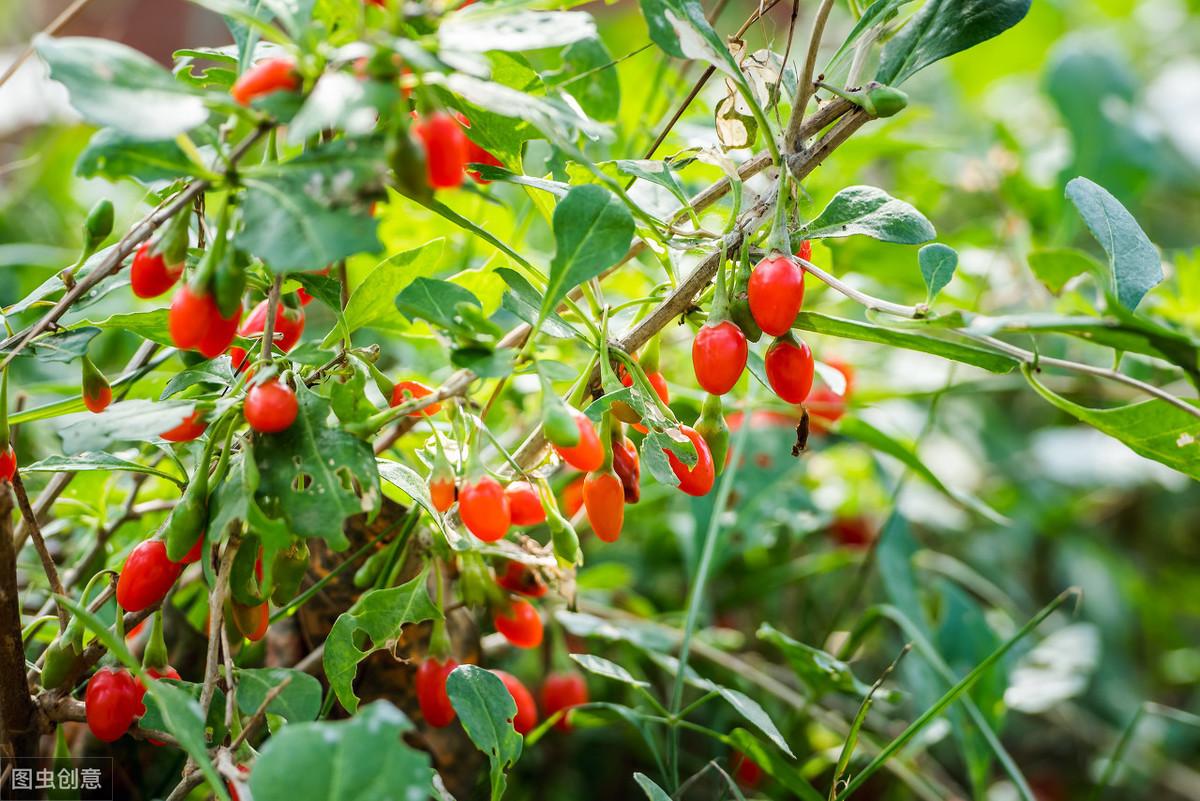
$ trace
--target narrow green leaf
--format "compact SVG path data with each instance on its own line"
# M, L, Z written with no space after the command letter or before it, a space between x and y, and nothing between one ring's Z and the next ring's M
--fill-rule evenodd
M584 669L599 676L617 681L632 686L646 688L650 686L649 682L637 679L622 666L604 658L589 654L572 653L568 655Z
M166 479L182 486L187 481L178 476L155 467L131 461L107 452L97 451L87 451L72 455L61 455L53 454L35 463L21 467L21 473L39 473L109 471L121 471L151 475Z

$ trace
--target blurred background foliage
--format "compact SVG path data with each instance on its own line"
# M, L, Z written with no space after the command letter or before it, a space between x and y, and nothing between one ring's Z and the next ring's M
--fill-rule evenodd
M766 421L752 426L730 516L732 533L718 552L701 641L747 652L754 665L774 677L788 674L776 649L754 637L764 620L799 641L836 651L865 608L880 601L925 618L926 631L952 670L963 674L1042 606L1071 584L1084 588L1081 608L1057 613L1038 649L1020 648L971 693L1045 801L1085 797L1121 730L1146 700L1200 713L1200 492L1191 481L1058 412L1035 395L1019 375L995 376L906 350L806 336L820 360L835 355L853 365L857 379L851 414L902 441L959 499L969 494L1011 521L1003 526L850 436L818 435L803 459L791 458L792 431ZM1030 268L1030 255L1065 247L1100 253L1062 193L1066 180L1083 174L1115 193L1163 250L1168 280L1148 296L1144 309L1190 326L1200 323L1200 7L1198 0L1036 0L1027 19L1009 33L937 65L906 85L913 99L904 115L868 126L804 183L813 214L847 184L874 184L920 208L961 256L960 270L936 305L996 315L1042 311L1087 313L1094 287L1085 279L1054 296ZM67 119L57 93L25 72L0 94L0 301L6 307L74 259L85 211L102 195L116 202L119 227L144 213L142 189L77 177L73 166L90 133ZM579 580L582 602L678 625L712 500L687 498L647 480L619 544L589 549ZM652 47L636 3L588 4L600 23L609 54L579 53L565 63L578 74L618 58L613 80L591 83L584 107L617 130L616 140L587 150L595 160L640 157L702 69L668 62ZM520 760L509 798L621 798L631 769L653 772L649 757L630 729L611 724L543 743ZM416 204L397 198L379 209L385 258L442 239L411 262L410 275L458 276L505 328L517 321L499 308L505 257ZM1117 798L1200 798L1200 730L1155 717L1136 731ZM118 38L163 58L175 46L223 41L209 14L180 2L96 3L69 31ZM858 287L898 302L920 303L925 293L913 250L860 237L819 244L812 259ZM453 194L448 204L543 265L554 249L547 221L517 186ZM998 801L1014 797L975 732L957 712L921 739L961 786L981 788ZM381 344L388 374L443 379L453 370L441 345L394 312L357 336ZM818 775L841 748L840 739L808 717L759 695L809 770ZM906 695L877 709L882 732L914 717L942 692L930 669L916 653L905 659L894 682ZM110 517L122 494L112 479L92 474L77 480L54 511L77 524ZM23 360L13 386L34 407L77 392L78 366ZM694 419L700 401L686 357L689 328L666 330L663 363L680 419ZM657 153L713 144L713 108L724 92L712 81ZM11 58L57 3L0 2L2 58ZM514 445L536 419L533 388L517 380L488 419ZM851 664L870 683L909 639L885 623L874 628ZM94 341L91 357L105 370L118 371L140 342L130 333L110 332ZM1048 385L1101 406L1135 399L1116 386L1050 376ZM873 536L896 509L903 515L872 560L833 523L859 518ZM747 46L783 51L790 8L784 2L747 34ZM610 300L650 294L660 270L622 270L603 284ZM588 645L667 688L670 679L633 645ZM59 451L54 422L21 426L23 461ZM862 310L812 282L806 308L857 319ZM525 173L566 175L561 157L539 142L525 156ZM1041 341L1044 353L1095 362L1105 351L1066 339ZM135 21L147 5L174 9L176 41ZM78 314L94 320L130 309L130 294L116 291ZM119 532L110 565L158 521L153 514ZM884 773L862 792L862 798L904 798L909 792ZM722 34L736 29L755 4L728 2L716 26ZM153 398L180 364L171 359L133 391ZM698 740L689 744L690 769L724 756ZM543 81L569 80L556 53L536 67ZM682 176L690 193L720 174L698 164ZM1160 381L1169 374L1126 355L1124 369ZM847 31L849 16L839 12L826 39L829 54ZM352 282L361 280L380 260L360 255L348 266ZM332 323L313 305L306 337L320 336ZM538 673L538 654L524 654L509 665L515 673ZM671 204L640 185L634 195L652 207ZM823 700L852 717L853 698ZM751 385L757 404L770 408L767 393ZM734 674L720 679L749 691Z

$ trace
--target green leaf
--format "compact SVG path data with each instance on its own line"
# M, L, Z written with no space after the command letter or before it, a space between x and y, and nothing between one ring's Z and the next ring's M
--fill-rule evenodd
M87 451L71 456L53 454L33 464L21 467L21 473L59 472L121 471L138 473L160 477L181 485L184 483L178 476L155 467L134 462L106 452Z
M1069 248L1052 248L1032 251L1027 258L1031 270L1052 294L1059 295L1070 280L1082 274L1088 273L1101 276L1103 267L1089 255L1082 251Z
M149 57L124 45L108 40L82 37L52 38L40 33L34 40L35 49L49 67L52 78L64 84L69 93L72 106L88 121L99 126L108 126L130 138L145 141L168 140L207 121L208 112L199 96Z
M164 400L181 391L197 384L204 384L220 387L232 386L236 380L232 368L231 360L224 355L215 359L209 360L175 374L171 378L164 387L158 400Z
M1108 255L1114 289L1119 301L1128 309L1134 309L1149 290L1161 283L1164 277L1161 260L1157 250L1134 218L1118 200L1106 190L1088 179L1080 177L1068 182L1065 195L1076 207L1089 229Z
M640 786L650 801L671 801L671 796L664 791L661 787L652 780L640 772L636 772L632 775L639 786Z
M495 51L527 51L567 45L577 41L596 38L597 34L595 23L589 13L576 11L544 11L517 9L500 5L485 5L469 8L449 16L438 29L438 38L441 49L472 53Z
M496 273L510 289L502 297L502 307L530 325L536 325L540 312L542 294L532 286L524 276L514 270L507 268L497 268ZM556 311L546 316L540 329L541 333L564 339L579 337L580 333Z
M267 712L285 718L290 724L315 720L321 708L322 692L320 681L315 677L302 671L288 668L264 668L260 669L236 669L235 674L237 685L237 700L239 708L244 714L254 714L272 690L286 680L290 680L286 687L267 705Z
M381 478L401 490L435 519L439 519L440 514L433 505L426 481L411 468L401 463L378 457L377 462Z
M386 323L390 320L394 325L398 320L395 315L396 308L394 300L399 293L419 277L427 277L437 269L443 253L445 239L435 239L420 246L394 255L377 265L352 292L344 312L347 331L351 333L367 326L390 328Z
M934 243L921 248L918 253L918 260L923 279L927 287L927 303L930 303L951 280L957 267L958 255L954 249L941 243Z
M919 13L884 47L875 80L885 84L898 85L921 69L941 59L972 47L996 36L1020 22L1029 10L1032 0L928 0Z
M353 606L337 618L326 639L323 660L326 676L339 701L353 715L358 709L358 698L353 689L357 665L375 651L387 648L400 636L402 629L406 624L441 618L442 614L430 597L426 588L427 574L423 572L415 578L397 587L369 591L363 594ZM362 650L355 644L360 632L368 638L368 650Z
M874 0L862 13L854 27L831 59L823 72L827 75L831 75L835 66L851 51L853 45L867 30L887 22L894 16L898 9L915 0Z
M98 332L102 330L117 330L126 331L164 346L173 348L174 344L170 336L168 325L168 309L162 308L147 311L116 313L102 320L85 319L71 325L70 331L82 330L86 327L94 328Z
M236 237L237 245L263 260L276 273L311 270L321 265L333 263L361 252L374 252L381 248L376 234L377 221L368 215L345 208L330 207L317 198L288 183L247 180L242 206L245 224Z
M58 432L62 440L64 453L75 454L90 451L102 451L115 442L128 441L147 442L157 438L159 434L176 426L195 409L191 401L152 402L147 400L127 400L114 403L100 414L84 413L62 418L61 427Z
M850 186L838 192L817 217L805 225L797 235L799 239L839 238L854 235L866 235L882 241L904 244L920 244L931 240L937 235L933 225L910 204L892 197L882 190L872 186Z
M359 714L348 720L314 722L289 725L267 740L255 762L248 782L255 801L354 801L369 799L380 801L417 801L431 796L434 775L429 755L406 744L402 736L414 728L406 716L387 701L378 701L363 708Z
M998 374L1008 373L1018 366L1018 361L1009 356L985 349L915 333L887 328L873 324L833 317L813 312L800 312L793 328L839 337L893 346L926 353L977 367Z
M224 786L210 760L205 739L204 717L200 706L185 689L168 682L161 682L143 674L140 665L120 638L92 612L69 597L55 596L58 602L76 616L121 663L141 679L147 690L146 702L154 701L158 706L165 729L176 738L187 753L197 764L220 799L228 801Z
M446 280L418 277L395 296L395 307L410 320L423 320L453 332L465 330L469 331L455 307L462 302L482 309L482 305L477 297L464 287Z
M756 634L758 638L775 646L782 652L797 676L818 700L830 692L839 692L865 698L871 688L855 676L849 665L824 651L795 640L767 623L762 623Z
M326 130L339 130L352 137L375 134L378 118L389 110L401 97L399 86L374 80L361 80L348 72L328 71L321 76L303 104L287 126L287 141L294 145L302 145L310 138Z
M621 95L619 78L615 69L607 68L614 60L601 38L591 38L575 42L562 50L562 68L556 73L543 75L548 87L565 91L575 98L586 113L594 119L606 121L614 120L619 113Z
M79 358L86 353L91 341L102 331L96 326L83 326L78 328L61 330L38 337L22 350L18 358L33 358L39 361L47 361L69 363ZM0 354L10 353L10 349L2 349Z
M932 486L960 505L1001 526L1011 525L1012 521L972 494L949 487L924 464L911 445L904 443L857 417L848 417L841 420L838 427L838 433L867 445L898 460Z
M196 167L173 140L157 142L145 142L120 131L108 127L95 133L76 162L75 170L78 175L89 178L100 176L112 180L127 177L146 183L184 178L195 173Z
M226 695L219 687L214 689L214 694L210 706L206 725L211 731L207 738L208 742L218 742L224 739L227 732L224 721ZM168 732L170 731L162 709L152 693L147 693L143 700L146 706L146 712L138 722L139 727L150 730ZM161 682L176 687L198 702L203 690L203 684L166 679L162 679Z
M1200 480L1200 419L1193 415L1161 399L1154 399L1134 404L1106 409L1094 409L1075 404L1044 386L1029 369L1024 369L1026 378L1035 390L1046 400L1063 411L1124 443L1141 456L1157 461L1194 479ZM1195 401L1186 401L1193 406Z
M376 234L377 222L362 199L363 193L381 191L388 170L382 144L376 140L341 139L304 152L292 160L243 169L241 178L247 189L242 203L244 223L235 240L238 246L261 258L274 273L313 271L359 252L376 252L380 247Z
M342 528L346 517L365 513L372 519L380 508L382 497L374 454L369 444L338 428L329 426L330 407L328 401L300 385L298 389L299 412L291 427L277 434L259 435L254 452L260 480L257 498L265 512L281 518L297 536L323 539L336 551L349 546Z
M500 678L488 670L472 665L462 665L452 672L446 682L448 695L463 727L474 744L489 757L491 768L491 797L495 801L502 797L506 786L505 773L521 756L524 738L514 730L512 721L517 711L515 702Z
M735 728L728 737L729 744L751 759L776 781L805 801L827 801L812 786L799 769L790 764L775 751L767 746L745 729Z
M550 267L549 283L541 305L541 317L546 317L571 290L598 275L619 260L628 249L635 231L631 213L612 192L602 186L591 184L572 188L555 208L553 219L556 251Z
M649 29L650 38L665 52L677 58L686 59L696 59L706 62L739 81L743 79L740 69L723 40L710 25L700 4L694 0L641 0L641 8Z
M637 679L622 666L603 658L590 654L572 653L568 655L578 664L587 671L599 676L617 681L631 686L646 688L650 687L649 682Z
M661 627L632 620L622 621L620 626L602 618L590 614L560 610L555 613L555 619L570 633L580 637L592 637L609 642L625 642L647 651L664 652L674 647L677 643Z

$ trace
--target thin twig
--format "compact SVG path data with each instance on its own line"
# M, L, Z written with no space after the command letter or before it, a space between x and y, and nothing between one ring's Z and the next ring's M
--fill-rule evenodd
M833 0L824 0L817 11L814 19L803 73L797 87L785 135L785 147L788 153L797 153L802 145L802 129L806 108L813 94L813 81L816 61L827 20L833 5Z
M268 692L246 725L230 745L229 750L235 752L238 748L249 736L253 731L265 718L267 707L292 683L292 677L288 676Z
M282 273L276 277L269 290L267 314L262 337L261 348L261 359L265 362L271 359L272 354L276 315L279 307L283 277Z
M76 0L72 4L47 25L40 33L51 36L72 20L91 0ZM19 69L34 53L34 47L31 41L0 77L0 88L13 77Z
M21 514L25 521L52 591L55 596L65 596L65 591L55 563L49 552L35 513L30 504L19 469L12 476L12 487ZM56 601L57 613L60 622L61 630L65 630L70 619L66 609Z

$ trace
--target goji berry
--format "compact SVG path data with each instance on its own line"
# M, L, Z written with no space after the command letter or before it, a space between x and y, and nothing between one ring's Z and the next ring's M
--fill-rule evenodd
M88 727L97 738L105 742L115 742L128 731L137 713L138 701L136 682L127 669L106 667L97 671L89 680L85 694L85 711Z
M779 336L790 330L803 303L804 291L804 271L788 256L778 255L763 259L754 269L750 277L748 287L748 301L752 315L763 332L773 336Z
M547 587L541 580L536 572L520 562L509 560L506 565L504 573L496 578L496 582L499 586L511 592L536 598L544 596L547 591Z
M450 115L444 112L436 112L425 118L420 118L413 124L413 130L424 146L427 178L430 187L436 189L457 187L461 185L468 156L468 139L457 121Z
M587 686L583 676L574 671L549 673L545 678L540 691L541 709L543 714L548 717L562 710L563 714L555 724L555 728L565 732L571 729L568 712L573 707L588 703L589 697Z
M201 410L197 409L180 423L159 435L164 439L173 442L182 442L193 441L203 434L207 427L207 423L203 418Z
M431 388L419 382L413 381L401 381L394 385L390 402L390 406L395 407L410 400L426 397L434 393ZM407 416L417 418L438 413L441 409L441 403L435 402L422 409L409 412Z
M613 441L613 470L621 480L625 503L630 504L636 504L640 499L640 458L638 450L632 441L622 435L614 434Z
M147 299L157 297L168 291L178 280L184 269L184 264L167 265L163 254L152 252L151 242L144 242L135 253L130 268L131 288L136 297Z
M0 452L0 481L6 482L10 482L16 473L17 465L17 461L14 449L10 444L7 448Z
M714 325L704 325L693 340L692 351L692 361L697 382L705 391L715 395L722 395L730 391L737 382L745 368L748 356L748 346L745 334L731 321L723 320Z
M768 350L765 359L765 370L771 387L781 399L790 403L799 404L804 402L812 386L814 370L814 361L811 351L807 345L790 335L777 339Z
M298 414L298 403L294 390L273 378L251 387L246 396L244 407L244 415L247 422L253 429L261 433L276 433L285 430L291 426Z
M623 526L624 512L624 488L620 479L611 468L606 471L593 471L586 476L583 491L584 505L589 523L599 539L605 542L615 542L619 537Z
M466 484L459 493L459 515L463 523L471 533L484 542L494 542L504 537L511 524L511 510L509 500L500 484L491 476L484 476L475 482Z
M554 449L562 459L573 467L583 472L589 472L599 467L604 462L604 451L594 425L590 419L580 411L572 409L572 413L580 436L578 444L568 447L555 445Z
M144 541L134 548L126 560L118 579L116 595L119 606L128 612L137 612L155 605L163 599L182 571L182 566L168 558L163 540L152 539Z
M541 644L543 637L543 623L537 610L527 601L520 599L511 599L509 609L498 608L493 611L493 622L495 627L515 648L534 648Z
M290 307L280 302L276 307L276 311L273 326L273 345L286 354L298 343L305 325L305 314L303 309ZM262 300L242 321L236 330L239 336L248 338L264 334L269 306L269 300ZM246 350L236 346L229 349L233 368L238 371L244 368L247 354Z
M415 679L415 688L418 702L422 715L428 724L437 728L448 726L456 718L456 712L449 698L446 687L446 682L449 675L458 665L456 661L449 658L444 661L429 656L418 667Z
M494 674L499 677L512 697L516 706L516 712L512 722L515 730L523 735L531 731L536 727L538 720L538 711L533 696L520 680L505 671L499 670L492 670Z
M693 445L697 454L697 462L690 468L677 458L673 452L668 449L664 449L673 472L679 480L679 489L686 494L699 497L707 494L711 489L715 480L714 465L711 453L706 442L698 432L689 426L681 425L680 430Z
M517 481L508 485L505 490L511 512L511 523L518 526L532 526L542 524L546 519L546 513L537 491L529 482Z
M151 667L144 670L153 679L164 679L180 680L181 676L175 668L168 666L162 669ZM146 686L140 678L135 678L136 715L139 716L146 714L146 708L144 704L144 697L147 690ZM156 744L162 744L152 740Z
M293 91L299 88L300 82L295 63L292 59L285 57L277 57L260 61L249 68L235 81L230 91L234 100L241 105L249 105L253 99L279 91Z
M561 494L561 504L564 514L568 517L574 517L583 506L583 488L585 481L585 476L581 475L575 478L564 487Z
M428 485L432 504L438 512L444 513L452 506L456 498L456 486L453 476L439 476L435 475L431 477Z

